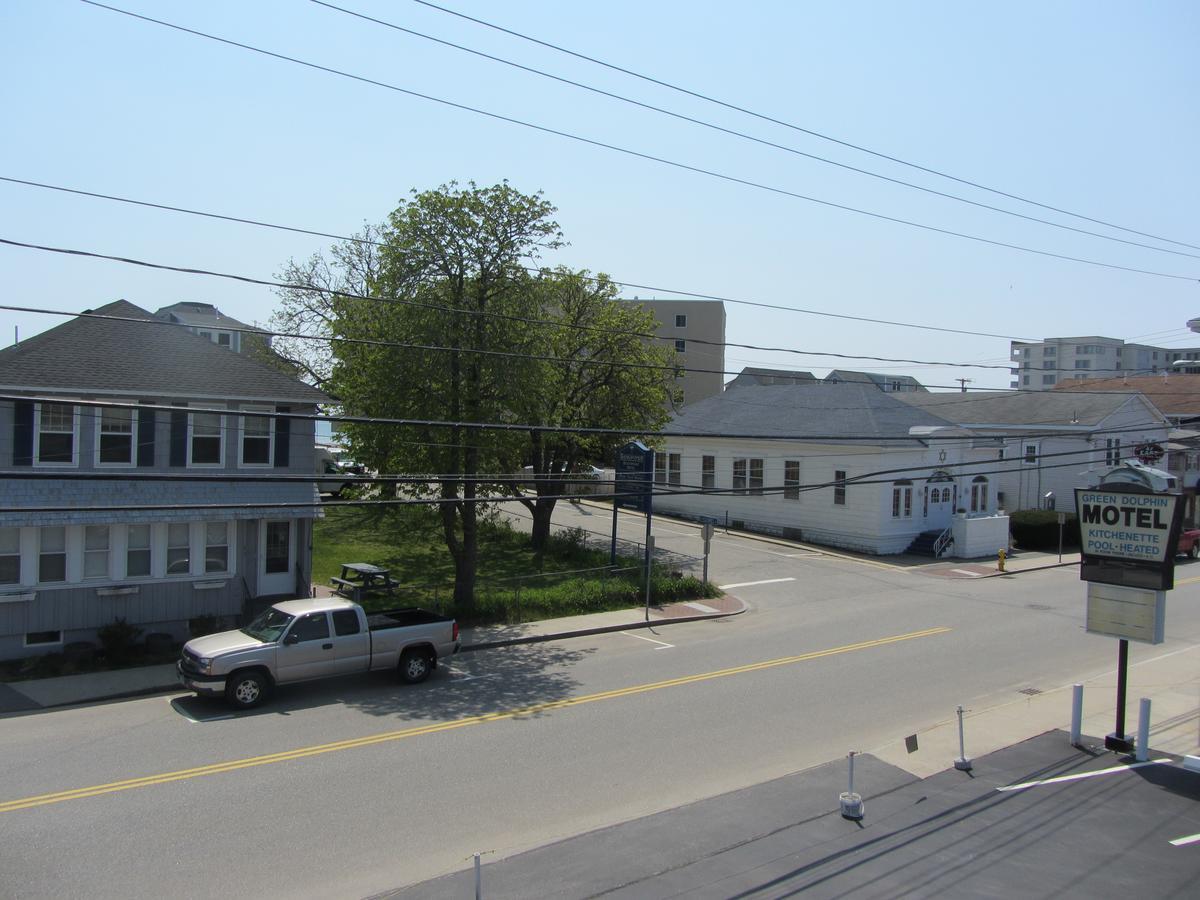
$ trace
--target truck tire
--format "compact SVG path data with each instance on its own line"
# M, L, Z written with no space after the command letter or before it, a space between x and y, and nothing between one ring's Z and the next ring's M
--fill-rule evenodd
M238 709L250 709L259 705L267 696L269 689L269 681L261 672L254 670L245 670L233 673L227 680L225 692L227 703Z
M422 682L428 678L433 668L429 650L408 650L401 655L399 666L399 677L402 682L409 684L416 684Z

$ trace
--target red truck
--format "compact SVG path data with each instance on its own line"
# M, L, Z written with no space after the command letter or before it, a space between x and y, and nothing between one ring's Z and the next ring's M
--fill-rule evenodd
M1187 555L1194 559L1200 554L1200 529L1186 529L1181 532L1177 548L1177 555Z

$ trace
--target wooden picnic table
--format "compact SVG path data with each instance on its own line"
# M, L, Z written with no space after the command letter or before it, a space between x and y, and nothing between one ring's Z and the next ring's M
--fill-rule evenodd
M381 593L393 594L398 582L390 577L389 570L372 564L364 563L347 563L341 565L341 577L331 578L337 593L359 603L365 595Z

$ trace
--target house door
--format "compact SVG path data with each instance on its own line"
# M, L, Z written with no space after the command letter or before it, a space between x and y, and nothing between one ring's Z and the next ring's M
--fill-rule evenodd
M954 504L954 487L952 483L946 482L931 482L926 487L926 528L931 530L935 529L942 530L950 526L952 520Z
M261 520L259 527L259 554L258 595L294 594L295 590L294 564L295 560L295 529L291 520Z

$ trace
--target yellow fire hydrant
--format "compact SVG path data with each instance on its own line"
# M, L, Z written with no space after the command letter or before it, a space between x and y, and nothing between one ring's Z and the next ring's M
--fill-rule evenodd
M998 552L998 571L1003 572L1005 571L1005 564L1007 552L1003 547Z

